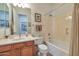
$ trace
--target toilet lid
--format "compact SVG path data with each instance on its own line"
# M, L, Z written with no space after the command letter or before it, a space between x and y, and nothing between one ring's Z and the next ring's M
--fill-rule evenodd
M43 44L39 45L38 44L38 48L43 50L47 50L47 46Z

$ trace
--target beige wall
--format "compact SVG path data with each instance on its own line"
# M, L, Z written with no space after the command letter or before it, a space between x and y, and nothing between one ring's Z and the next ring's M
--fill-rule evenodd
M43 31L44 41L49 41L49 37L52 37L51 35L52 33L52 19L51 21L52 17L53 16L45 15L44 14L43 26ZM47 35L50 33L50 36ZM52 39L53 38L51 38L51 39Z
M51 42L52 44L54 44L59 47L63 49L68 50L69 49L70 40L71 40L71 26L72 26L72 19L67 19L68 18L68 16L72 16L72 12L73 12L73 4L64 4L61 8L59 8L57 10L51 12L52 16L51 17L49 16L48 17L46 16L46 18L45 19L47 19L47 21L45 22L45 29L47 30L44 32L45 33L45 38L47 38L45 40ZM48 31L51 34L51 39L48 39L50 37L47 35L48 34ZM68 30L65 29L68 28ZM66 19L67 19L67 20ZM68 32L68 33L67 33Z
M31 24L32 25L32 34L36 36L43 36L44 38L47 37L45 35L47 35L47 33L45 34L45 31L46 29L45 28L46 26L45 25L47 25L45 23L48 20L46 19L47 17L44 15L47 13L52 9L53 4L50 3L31 3L29 4L31 9L31 19L32 21L31 21L32 23ZM35 22L35 13L38 13L41 14L41 22ZM42 25L42 31L41 32L36 32L35 26L39 24ZM48 32L47 30L46 32ZM45 36L45 37L44 37Z

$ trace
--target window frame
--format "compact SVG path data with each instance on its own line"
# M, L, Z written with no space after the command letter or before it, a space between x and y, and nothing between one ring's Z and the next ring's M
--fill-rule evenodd
M29 30L28 25L28 16L24 14L17 14L19 23L19 30L19 34L28 34L28 28ZM26 32L24 33L22 33L20 29L21 29L20 26L21 24L20 23L26 23ZM20 16L26 16L26 22L24 21L20 21Z
M1 28L4 27L2 28L7 27L5 28L9 27L9 12L8 11L0 10L0 12L4 14L3 18L4 16L4 19L1 19L0 17L0 22L3 22L3 23L5 25L1 26L3 24L0 23L0 26ZM6 15L8 15L8 19L7 20ZM1 14L0 13L0 15L1 15Z

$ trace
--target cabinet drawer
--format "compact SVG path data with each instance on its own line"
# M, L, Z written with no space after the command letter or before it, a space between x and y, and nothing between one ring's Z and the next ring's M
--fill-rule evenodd
M12 49L20 48L24 46L24 44L22 43L16 43L18 44L13 44L12 47Z
M29 41L24 43L25 46L29 46L34 45L34 41Z
M6 45L4 46L0 46L0 52L11 50L11 45Z

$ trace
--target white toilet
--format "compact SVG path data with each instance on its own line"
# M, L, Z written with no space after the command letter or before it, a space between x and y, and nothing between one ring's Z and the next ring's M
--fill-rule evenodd
M38 55L41 56L46 56L48 52L48 48L47 47L43 42L43 38L41 37L37 39L36 40L35 42L38 46L38 51L39 49Z

